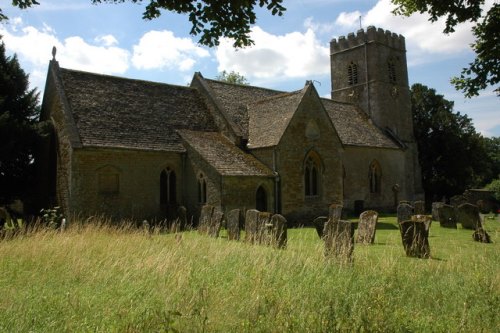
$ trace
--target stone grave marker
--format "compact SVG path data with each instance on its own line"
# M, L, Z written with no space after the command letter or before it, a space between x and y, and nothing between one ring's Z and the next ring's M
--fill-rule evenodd
M269 245L273 242L272 234L273 226L272 221L271 223L272 214L268 212L259 212L258 216L257 225L257 243Z
M456 195L450 198L450 205L456 208L461 205L468 202L467 201L466 198L462 195Z
M330 219L325 225L324 236L323 238L325 242L325 257L328 259L335 259L343 263L353 262L354 240L354 224L349 221L339 220L335 222Z
M177 216L178 226L180 230L181 231L185 230L187 226L187 211L186 207L182 206L179 206L177 209Z
M432 217L428 215L412 215L411 220L413 222L420 222L424 224L426 232L429 233L432 221ZM428 237L428 234L427 235Z
M409 203L405 202L400 202L400 203L397 208L397 218L398 224L400 224L405 221L411 220L411 216L413 215L413 208Z
M210 205L204 205L201 210L199 221L198 230L198 232L204 234L208 234L211 220L214 209L214 207Z
M219 237L219 233L221 228L224 215L223 212L218 209L214 209L212 216L210 220L210 226L209 224L208 234L210 237L217 238Z
M441 227L457 229L457 220L456 211L454 207L450 205L444 204L443 203L439 209L439 214L438 212L439 217L439 222Z
M425 213L425 202L423 201L414 201L413 204L413 214L418 215L424 215Z
M254 243L259 240L258 239L258 221L259 211L254 209L251 209L246 211L245 218L245 241L253 244Z
M277 247L278 248L285 248L287 244L287 223L286 218L279 214L274 214L271 219L271 222L273 226L272 232L273 246Z
M321 216L314 219L313 224L320 239L324 238L323 237L323 232L325 227L325 223L328 221L328 217L324 216Z
M372 210L368 210L360 214L357 232L357 242L364 244L373 244L374 242L376 229L376 225L378 221L378 213Z
M226 216L227 229L228 239L231 240L239 240L240 238L240 224L241 216L240 209L234 209L230 211L229 211Z
M430 258L430 248L428 240L428 233L423 222L416 222L409 220L400 223L400 230L402 238L402 242L407 256L411 257L424 258Z
M330 205L329 210L329 218L328 216L329 221L333 221L335 223L341 219L343 207L342 205L337 203L334 203Z
M482 228L477 228L479 229L475 230L472 236L472 237L474 240L475 241L485 243L491 243L491 239L488 233Z
M439 208L443 206L445 204L442 202L433 202L432 205L432 219L436 221L440 221L439 216Z
M458 222L462 224L462 228L475 230L482 227L481 219L478 207L474 205L467 203L458 206L457 213L457 218Z

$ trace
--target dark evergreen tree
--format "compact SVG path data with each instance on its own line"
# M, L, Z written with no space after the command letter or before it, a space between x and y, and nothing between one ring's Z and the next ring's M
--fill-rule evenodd
M39 93L34 89L29 90L29 81L28 76L21 68L16 56L7 57L4 44L0 39L0 203L6 203L15 198L27 200L34 191L34 154L38 136L37 125L40 110L39 105Z

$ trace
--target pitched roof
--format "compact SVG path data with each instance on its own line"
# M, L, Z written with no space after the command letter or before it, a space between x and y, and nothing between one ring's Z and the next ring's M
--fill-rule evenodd
M179 133L186 144L195 151L220 174L226 176L273 176L272 171L252 155L241 150L237 147L229 140L221 134L217 132L203 132L184 130L180 130Z
M248 137L248 119L247 106L259 100L267 98L274 95L282 94L285 92L252 86L234 84L208 79L204 79L210 88L213 95L224 110L222 111L229 117L232 122L240 127L244 135Z
M249 120L248 127L248 148L259 148L273 146L277 145L281 137L286 129L298 106L303 96L304 89L296 92L277 95L259 101L248 106L248 116Z
M70 108L83 145L89 147L102 147L125 148L167 151L184 151L180 138L175 129L188 129L202 131L216 131L216 126L197 90L191 88L91 73L60 68L59 73Z
M322 98L322 102L334 125L343 144L348 145L398 149L400 147L386 136L382 131L371 122L366 114L357 107L351 104L334 101L330 99Z

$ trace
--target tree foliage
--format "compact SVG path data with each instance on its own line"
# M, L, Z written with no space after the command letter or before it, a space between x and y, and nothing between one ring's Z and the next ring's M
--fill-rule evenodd
M11 57L6 56L4 43L0 41L0 202L9 201L14 198L24 197L30 190L34 177L33 160L36 143L38 138L37 123L40 109L38 104L39 94L35 89L29 89L28 75L22 70L15 55Z
M188 18L192 25L190 33L194 36L200 36L199 43L211 47L218 45L220 38L225 37L233 39L235 47L240 47L252 45L253 41L249 36L251 29L251 25L256 24L256 6L267 9L273 15L282 16L286 9L282 4L283 0L234 0L230 1L210 0L148 0L143 16L144 19L149 20L160 17L162 10L188 15ZM23 9L35 5L39 5L39 2L34 0L14 0L13 5ZM146 2L143 0L91 0L93 4L106 3L122 3L126 2L139 3ZM0 19L2 19L2 14L0 8Z
M237 72L234 71L228 72L224 70L216 77L216 80L222 81L234 84L238 84L247 85L249 84L248 80L242 75Z
M435 90L420 84L414 84L411 88L411 95L414 129L419 152L419 160L422 170L423 185L427 198L434 199L439 199L444 196L449 198L453 195L463 193L466 189L483 185L492 179L492 172L491 168L492 162L487 153L484 138L475 129L469 117L453 112L453 102L447 100L441 95L437 94Z
M500 5L497 1L484 15L482 8L486 0L391 0L396 6L394 13L400 15L408 16L416 12L430 14L430 22L435 22L441 17L446 17L446 25L443 33L453 33L458 24L466 22L476 23L472 30L476 41L471 46L477 56L468 67L462 69L461 75L451 79L451 83L467 97L477 96L479 92L490 86L494 87L496 93L500 97L500 89L498 85L500 79Z

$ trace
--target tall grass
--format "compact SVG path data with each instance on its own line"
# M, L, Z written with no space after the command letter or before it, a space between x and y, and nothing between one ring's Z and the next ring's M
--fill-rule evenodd
M64 233L48 230L33 232L0 242L0 332L144 332L159 331L176 332L350 332L354 331L389 332L496 332L500 326L500 220L490 221L485 226L495 243L483 244L472 241L471 230L452 230L433 225L430 236L431 260L406 258L393 218L384 218L377 233L375 244L370 246L355 245L353 264L343 265L326 261L323 256L323 245L313 229L307 228L289 230L288 248L283 250L202 236L195 232L176 234L147 234L134 228L120 228L94 223L70 225Z

